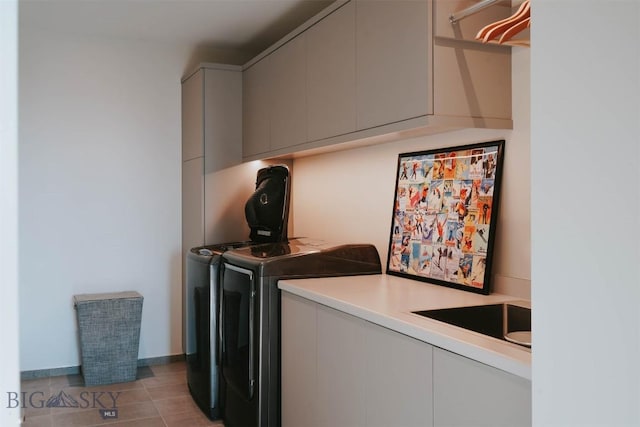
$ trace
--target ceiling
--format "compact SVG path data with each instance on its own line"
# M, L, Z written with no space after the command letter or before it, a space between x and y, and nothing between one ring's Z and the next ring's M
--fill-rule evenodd
M330 4L334 0L21 0L19 4L20 27L35 29L43 31L88 36L140 40L237 51L242 52L250 59Z

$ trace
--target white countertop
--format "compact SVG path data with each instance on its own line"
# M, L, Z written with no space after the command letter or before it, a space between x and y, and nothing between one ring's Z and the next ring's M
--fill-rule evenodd
M371 322L433 345L530 380L531 376L531 350L524 347L447 324L412 313L414 311L497 303L519 299L510 295L492 294L487 296L403 278L383 274L377 275L287 280L281 280L278 284L280 289Z

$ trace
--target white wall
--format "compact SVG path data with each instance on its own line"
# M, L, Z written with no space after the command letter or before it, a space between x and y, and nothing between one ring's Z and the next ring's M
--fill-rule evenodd
M132 40L99 39L40 32L29 24L29 16L38 8L26 8L20 16L19 200L20 216L20 328L21 371L80 365L72 298L75 294L135 290L145 296L139 357L148 358L181 353L181 174L180 79L192 55L187 47L156 44Z
M0 334L0 341L3 347L0 353L0 391L5 398L8 392L19 392L18 310L17 218L18 197L17 192L17 71L17 24L18 18L16 1L1 1L0 6L0 56L2 63L0 70L0 323L2 327ZM20 409L4 401L0 406L0 426L18 426L20 422Z
M529 287L530 271L530 241L529 112L529 50L521 48L513 48L513 95L514 131L472 129L415 138L378 145L296 159L294 163L295 175L293 182L294 233L298 236L314 237L342 243L371 243L376 246L385 265L388 250L398 153L502 139L506 139L502 191L496 238L494 273L504 280L508 280L519 286Z
M532 2L531 97L532 206L533 352L533 418L535 426L640 426L640 147L640 2L633 0L572 2L548 0Z

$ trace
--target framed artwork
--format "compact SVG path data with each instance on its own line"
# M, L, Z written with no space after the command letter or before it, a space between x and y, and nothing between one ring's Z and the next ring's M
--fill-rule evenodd
M504 147L504 140L470 145L399 154L387 266L387 274L399 276L483 294L490 294L492 256L496 227Z

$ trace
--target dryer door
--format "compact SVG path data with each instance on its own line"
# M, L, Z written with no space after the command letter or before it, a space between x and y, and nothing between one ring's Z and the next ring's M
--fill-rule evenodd
M221 361L222 373L227 385L248 400L253 397L255 384L255 294L254 276L252 271L225 263L222 277L221 292L220 328L222 348Z

